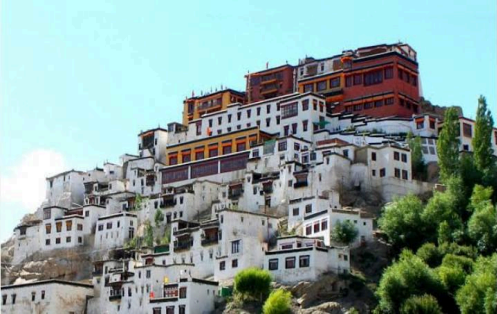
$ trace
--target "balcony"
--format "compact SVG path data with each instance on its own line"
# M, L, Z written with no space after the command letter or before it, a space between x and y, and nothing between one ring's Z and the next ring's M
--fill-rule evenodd
M218 237L217 232L215 236L204 237L206 238L202 239L201 244L202 246L206 246L213 245L218 243Z
M122 296L119 292L119 294L110 295L109 297L109 301L120 301L122 297Z
M193 239L190 237L189 239L180 241L175 241L174 244L174 252L179 252L189 250L190 248L193 244Z
M231 199L237 199L241 197L243 193L243 189L241 188L230 188L228 194L228 198Z
M294 188L307 187L308 185L308 181L306 180L302 180L304 181L297 181L296 184L295 182L293 186Z

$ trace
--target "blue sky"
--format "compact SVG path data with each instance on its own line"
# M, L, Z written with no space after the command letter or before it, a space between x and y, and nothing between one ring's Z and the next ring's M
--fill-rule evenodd
M271 67L287 62L294 64L303 56L325 57L362 46L403 41L410 44L417 50L424 96L437 105L462 105L466 116L473 118L479 94L485 94L495 117L496 107L496 1L343 1L314 1L309 3L282 1L222 1L210 4L203 1L117 1L4 1L1 9L0 68L0 187L0 240L5 240L24 213L34 211L44 196L44 176L69 168L88 170L108 160L115 163L124 152L135 153L137 146L136 135L142 130L180 120L183 100L193 90L199 93L222 85L237 89L244 89L244 74L264 68L267 61Z

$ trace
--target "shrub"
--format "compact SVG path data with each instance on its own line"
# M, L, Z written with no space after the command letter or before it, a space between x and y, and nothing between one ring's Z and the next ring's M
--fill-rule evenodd
M442 256L439 251L437 247L432 243L427 243L420 247L416 253L417 256L419 257L426 263L431 267L439 266L442 260Z
M280 288L280 289L275 290L270 294L263 307L263 314L284 314L291 313L291 293Z
M347 245L351 243L356 239L358 235L358 231L357 229L351 221L348 220L343 222L337 221L332 231L331 238L335 241L340 243L347 244Z
M438 303L437 299L431 295L426 294L422 296L413 296L406 300L403 305L401 309L401 314L441 314L442 310Z
M160 223L164 221L164 215L161 209L158 209L155 214L154 218L155 224L156 226L160 225Z
M237 273L234 279L234 286L235 292L242 294L246 297L261 301L262 301L264 297L268 295L270 291L270 286L272 279L271 275L268 271L252 267L243 270Z

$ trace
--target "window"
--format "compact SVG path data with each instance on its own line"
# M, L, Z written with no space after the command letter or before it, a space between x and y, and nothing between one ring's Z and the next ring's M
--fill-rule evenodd
M16 298L16 294L12 294L11 296L12 300L12 304L15 304Z
M246 113L247 113L247 118L250 118L251 116L251 111L249 108Z
M284 106L281 107L282 111L282 119L291 118L289 117L297 116L298 112L298 103L296 102L294 103L288 104Z
M77 224L77 229L78 231L82 231L83 229L83 224Z
M312 204L307 204L305 207L305 213L307 214L312 213Z
M424 127L424 121L418 121L420 122L416 122L416 128L419 129L423 129Z
M293 208L293 216L298 216L299 214L299 208Z
M41 299L44 300L45 298L45 290L42 290L41 293Z
M431 129L435 129L435 121L430 119L429 125Z
M340 77L335 77L337 78L332 78L330 81L330 88L335 88L340 87Z
M157 307L153 308L153 314L161 314L161 308L160 307Z
M204 159L204 151L197 151L195 154L195 156L196 160L200 160Z
M407 154L403 154L405 153L401 154L401 158L402 162L405 162L406 164L407 160Z
M320 81L322 82L318 82L317 85L317 91L322 91L327 89L327 81Z
M380 107L383 106L383 100L378 100L374 102L374 106L376 107Z
M374 169L372 169L372 176L376 176L376 170Z
M383 169L380 169L380 177L385 177L386 176L386 172L385 168L381 168Z
M400 169L396 168L395 167L394 175L396 178L400 178Z
M299 256L299 267L301 268L305 267L309 267L310 265L310 257L309 255Z
M349 150L348 149L344 149L343 152L343 156L347 158L349 157Z
M85 211L85 217L89 217L90 213L89 211Z
M288 269L293 269L295 268L295 264L296 258L294 257L288 257L286 258L285 259L285 268Z
M98 225L98 231L102 231L104 228L103 224L99 224L101 225Z
M146 278L151 278L151 270L147 270L146 273Z
M179 298L182 299L186 298L187 296L187 287L181 287L179 290Z
M372 102L365 102L364 105L364 109L370 109L374 107L374 103Z
M186 314L186 305L180 305L178 306L179 308L179 314Z
M78 237L78 243L83 243L83 241L82 237Z
M61 238L56 238L56 244L60 244L61 242Z
M228 146L223 146L223 155L228 154L229 154L232 152L232 148L231 145L226 145Z
M232 115L230 114L228 114L227 118L228 116L228 123L232 123L231 122Z
M305 84L304 87L304 92L313 92L313 84Z
M219 265L219 267L220 271L224 271L225 269L225 261L221 261Z
M237 241L232 241L231 246L232 255L233 254L235 254L240 252L240 240L235 240Z
M371 155L371 159L372 161L376 161L377 159L376 152L372 152Z
M112 227L112 222L108 222L106 225L106 229L111 229Z
M50 245L50 239L46 239L45 242L47 246Z
M350 75L346 77L346 81L345 83L346 87L351 87L352 85L353 79L354 78Z
M302 109L303 111L307 111L309 108L309 99L306 99L302 101Z
M278 116L280 115L276 116L276 124L279 125L280 125L280 116Z
M399 161L400 160L400 156L399 152L394 152L394 160Z
M244 151L246 148L246 146L245 142L240 142L242 143L237 143L237 152Z
M62 226L62 222L56 222L56 230L59 234L61 232Z
M466 137L472 137L472 126L470 124L464 123L463 124L463 135Z
M324 220L322 220L321 223L321 230L324 231L328 229L328 220L326 219Z
M50 219L51 217L51 209L44 209L44 219Z
M232 262L232 268L237 268L238 266L238 260L237 259L233 259Z
M238 121L241 120L241 116L242 114L243 113L239 112L237 114L237 119Z
M270 114L271 110L271 105L266 105L266 110L267 114ZM258 108L259 110L261 109L259 108Z
M309 225L306 225L306 235L308 235L312 234L312 227L309 223Z
M356 85L362 85L362 75L360 74L355 74L353 77L353 84Z
M408 171L406 170L402 170L402 179L407 180L408 180Z
M286 151L287 147L287 142L285 141L281 141L279 142L278 143L278 151Z
M5 305L7 300L7 295L2 295L2 305Z
M266 127L270 127L270 124L271 118L266 118Z
M66 243L70 243L71 241L71 237L66 237Z
M269 270L278 270L278 261L280 260L276 259L270 259L268 265Z
M394 98L392 97L388 98L386 98L384 102L386 106L387 105L393 105L394 103Z
M31 300L34 301L35 301L36 297L36 292L32 292L31 295L32 296Z
M378 84L382 83L383 79L383 71L381 70L374 70L376 71L371 71L367 73L364 74L364 86L366 86Z
M392 79L393 77L393 67L388 67L384 69L385 73L385 79Z
M313 231L315 233L320 232L320 224L319 222L315 222L314 224Z

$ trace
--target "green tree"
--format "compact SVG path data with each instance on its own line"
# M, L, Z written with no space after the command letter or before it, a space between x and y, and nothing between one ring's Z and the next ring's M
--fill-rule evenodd
M409 195L399 198L394 199L394 201L383 208L381 217L379 220L379 224L382 230L387 236L389 240L395 248L399 249L403 247L407 247L412 249L416 249L423 243L425 238L424 223L421 217L423 210L423 205L420 199L416 195L409 194Z
M466 278L465 284L457 291L456 300L462 314L479 313L493 314L497 312L497 254L495 253L490 257L479 257L476 262L474 272Z
M382 312L391 313L397 313L406 300L413 296L420 296L424 294L430 294L436 297L439 302L448 306L448 303L444 295L444 288L433 270L428 267L421 259L405 249L400 255L400 259L385 270L380 281L377 291L377 295L379 298L379 307Z
M358 231L354 224L349 220L342 222L341 221L337 221L331 232L331 236L332 240L336 242L345 244L347 245L353 242L354 242L358 235Z
M485 187L481 185L475 185L473 189L473 193L471 194L470 203L468 207L468 208L470 212L474 212L477 208L481 206L485 206L485 203L491 202L491 198L493 193L493 188L491 187Z
M435 267L440 265L442 261L442 255L437 247L432 243L425 243L417 250L416 255L419 257L427 264L431 267Z
M139 211L143 209L145 205L145 198L142 197L140 193L139 195L138 192L135 197L134 205L132 209L132 210L137 211Z
M460 143L459 138L460 128L457 109L452 106L445 111L443 128L439 135L437 143L438 159L440 170L441 181L443 182L452 176L459 173L459 145Z
M481 96L478 100L478 105L475 122L475 129L474 136L472 140L473 152L474 160L476 168L483 174L487 174L491 171L495 171L495 160L493 157L493 151L491 138L493 130L493 120L491 112L487 107L485 96Z
M426 228L426 237L430 240L434 241L436 236L439 236L440 243L448 241L460 240L463 233L464 227L459 214L460 210L457 205L458 201L457 196L449 190L444 192L436 192L428 202L422 214L422 219Z
M148 220L145 224L145 229L144 240L145 244L149 247L153 247L154 244L153 229L149 221Z
M493 252L497 247L497 215L496 208L489 202L484 202L483 204L478 206L475 211L471 216L468 222L468 235L474 242L480 252L485 253Z
M403 314L443 314L442 310L436 298L431 295L426 294L421 296L413 296L406 300L403 305L400 312Z
M164 215L161 209L157 209L157 210L154 217L155 225L157 226L161 224L164 220Z
M427 170L422 151L422 145L421 138L418 136L414 137L412 133L413 132L409 132L407 136L407 142L411 151L411 166L413 175L415 178L423 180L426 179L426 172Z
M170 225L168 224L165 229L164 231L164 235L161 239L160 243L161 245L165 245L170 243L171 231Z
M271 292L263 307L263 314L287 314L291 313L291 294L290 292L280 288Z
M249 299L258 300L262 302L263 298L269 294L270 290L270 286L272 279L271 274L267 270L263 270L258 268L253 267L251 268L247 268L238 272L235 276L234 281L234 290L238 293Z

